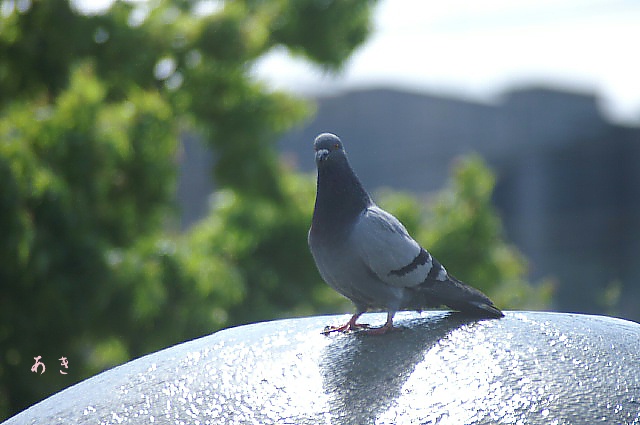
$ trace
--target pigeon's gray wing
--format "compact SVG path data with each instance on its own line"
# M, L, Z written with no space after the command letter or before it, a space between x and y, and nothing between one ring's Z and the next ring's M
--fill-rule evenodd
M425 250L410 236L405 228L395 217L376 206L371 206L364 211L354 226L350 239L352 249L354 249L366 266L377 275L379 279L391 286L400 287L413 287L425 281L432 268L433 260L429 253Z

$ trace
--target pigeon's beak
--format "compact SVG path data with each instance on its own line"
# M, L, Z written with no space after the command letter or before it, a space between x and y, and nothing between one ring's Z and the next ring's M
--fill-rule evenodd
M317 163L322 162L329 154L329 150L325 149L318 149L315 154L315 159Z

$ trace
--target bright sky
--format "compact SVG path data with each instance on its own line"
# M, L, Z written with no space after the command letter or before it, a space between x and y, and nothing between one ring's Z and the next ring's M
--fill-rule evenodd
M283 50L274 51L258 63L255 74L277 87L300 93L318 93L352 87L388 85L447 95L490 101L512 87L522 84L534 85L547 84L555 87L594 92L599 96L603 112L614 120L640 123L640 1L630 0L381 0L376 9L374 32L365 45L358 50L341 73L331 76L299 59L292 58Z

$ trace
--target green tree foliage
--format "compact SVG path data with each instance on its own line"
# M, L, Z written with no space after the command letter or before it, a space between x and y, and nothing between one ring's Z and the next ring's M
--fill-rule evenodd
M350 305L321 281L308 249L306 236L309 228L315 195L314 179L307 176L299 176L283 170L282 174L287 176L283 183L283 202L247 196L237 191L224 190L216 194L212 214L193 228L187 236L193 249L203 252L205 258L217 257L226 258L233 263L241 276L244 292L243 302L229 310L231 323L244 323L287 316L310 314L321 312L338 312L350 309Z
M171 196L175 171L171 158L175 145L168 105L157 94L134 92L126 103L103 104L105 93L100 83L82 69L72 75L68 90L61 92L50 105L16 101L4 110L0 122L0 178L2 186L0 198L0 281L3 287L0 302L0 338L4 359L0 372L3 384L2 399L14 403L33 399L32 393L39 388L55 388L56 376L52 373L40 378L23 373L34 356L43 355L53 368L61 356L68 357L80 375L96 369L82 367L80 351L105 338L115 337L122 327L112 326L108 316L124 319L127 311L113 304L113 280L105 255L111 248L130 246L137 237L155 231L161 223L162 212Z
M185 0L116 1L105 13L82 15L67 0L27 1L0 0L0 336L0 419L76 381L123 361L233 324L290 311L312 311L314 307L298 307L298 300L314 299L317 286L308 283L313 270L304 249L304 216L295 216L304 199L296 200L296 183L280 167L272 145L278 135L307 114L304 102L272 91L253 78L252 65L277 45L286 47L329 69L337 68L367 35L371 0L326 1L288 0L219 2L220 8L207 14L193 14L199 3ZM166 232L174 192L179 135L186 131L197 134L216 152L215 179L233 201L221 204L207 221L184 238ZM259 273L265 276L265 300L251 297L255 311L244 304L250 289L260 288ZM297 291L276 290L284 275L303 280ZM30 373L33 357L41 355L48 369L44 375ZM296 245L296 257L283 254L280 244ZM69 360L68 375L59 374L61 356ZM291 266L290 276L276 271Z

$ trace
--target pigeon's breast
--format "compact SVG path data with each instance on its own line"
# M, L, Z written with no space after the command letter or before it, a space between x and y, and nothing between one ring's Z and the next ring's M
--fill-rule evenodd
M390 287L382 282L362 261L357 253L352 250L345 244L314 244L313 238L310 233L309 242L313 256L319 271L325 282L335 290L343 295L360 307L379 308L395 308L403 294L401 289Z
M319 271L324 281L337 291L351 299L353 294L350 289L359 276L353 266L355 258L340 244L330 243L325 242L319 243L315 239L312 231L309 240L311 251Z

